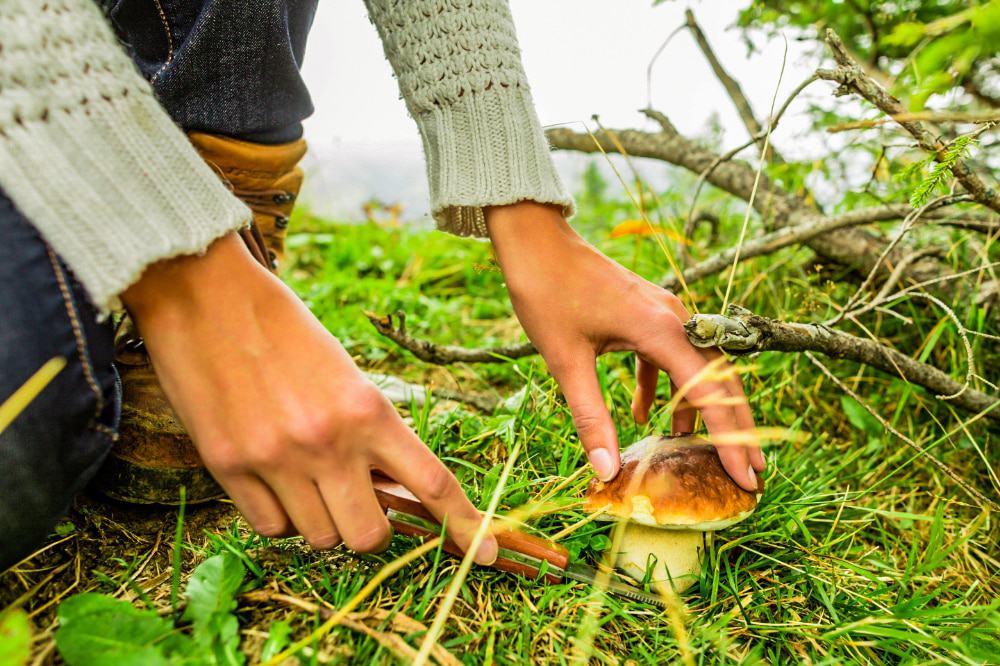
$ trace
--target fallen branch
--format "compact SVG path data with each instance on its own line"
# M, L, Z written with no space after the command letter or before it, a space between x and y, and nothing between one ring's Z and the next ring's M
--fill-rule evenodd
M510 360L532 355L538 352L531 343L524 343L481 349L444 345L412 337L405 329L405 313L397 311L394 324L394 315L379 316L372 313L365 313L369 320L380 334L392 340L397 344L425 362L441 365L464 362L469 363L502 363Z
M717 347L734 354L745 354L766 351L801 352L811 351L821 353L832 358L849 360L867 365L928 389L940 397L955 395L950 403L968 411L985 414L988 419L1000 424L1000 398L964 386L937 368L916 360L880 343L831 329L821 325L783 322L759 316L740 306L730 305L726 315L699 314L694 316L684 324L689 340L697 347Z
M883 206L859 210L832 217L817 217L810 222L779 229L745 242L740 252L741 260L766 255L792 245L805 244L818 237L840 229L899 218L904 209L912 214L915 210L907 206ZM684 283L690 285L704 278L717 273L731 265L736 255L736 248L728 248L682 271ZM903 272L908 272L912 264L933 253L926 253L914 259L910 255L898 256L896 268L888 276L898 281L902 273L897 274L899 266L903 266ZM664 288L677 290L682 282L676 275L669 275L661 282ZM937 204L938 209L956 202L948 201Z
M436 343L411 336L405 329L405 313L398 311L395 315L381 316L371 313L365 313L378 332L425 362L442 365L460 362L473 363L500 363L537 354L537 349L529 342L485 348L470 348ZM813 219L812 223L783 228L748 241L742 246L741 257L747 259L772 253L780 249L801 243L806 243L814 238L843 228L898 218L915 209L907 205L888 205L855 211L828 218L818 217ZM728 248L684 270L682 274L685 283L690 286L729 267L735 255L735 248ZM894 286L914 263L921 261L931 252L899 255L894 269L888 272L888 278ZM921 286L940 285L948 282L949 276L937 273L917 284ZM681 284L680 278L673 274L664 278L661 284L665 289L678 290ZM484 411L492 411L496 404L479 405L468 397L450 398L444 394L439 395L444 398L470 402ZM938 202L938 209L953 202ZM928 206L928 214L934 209L935 203Z
M907 111L900 102L873 79L851 58L839 37L833 30L826 29L825 40L839 66L833 70L822 69L816 72L820 78L841 84L835 94L840 95L854 93L864 98L890 117L896 117L897 121L917 142L922 149L935 155L937 159L944 161L948 145L935 135L922 121L904 118ZM960 158L952 162L950 169L953 175L977 201L995 211L1000 212L1000 191L987 186L977 174Z

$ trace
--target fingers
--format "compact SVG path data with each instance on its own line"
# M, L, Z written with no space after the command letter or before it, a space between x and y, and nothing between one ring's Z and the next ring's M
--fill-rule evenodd
M595 368L596 359L591 350L582 347L575 355L565 355L563 362L549 363L550 370L557 381L567 401L580 440L597 475L601 480L608 481L617 474L620 464L617 434L611 417L604 403Z
M328 511L325 503L316 485L308 477L296 475L294 476L280 476L264 479L270 487L291 519L296 529L315 550L332 549L341 543L341 537Z
M647 361L640 355L636 353L636 365L637 387L632 399L631 410L636 423L643 424L648 422L650 409L654 402L660 369L654 364ZM670 432L674 434L693 432L697 412L686 400L682 400L674 406L671 416ZM677 385L671 380L671 395L677 395Z
M690 433L694 431L697 411L686 399L681 399L674 407L671 417L671 432L675 434L686 433ZM671 395L674 396L678 395L678 387L671 379Z
M631 406L631 412L636 423L643 424L647 423L649 419L649 412L655 399L658 378L660 370L653 364L646 361L637 354L636 359L636 377L637 383Z
M438 458L408 428L400 427L401 434L383 447L379 468L385 470L391 477L411 491L440 522L446 525L447 533L464 552L468 550L482 522L482 516L466 496L457 480ZM487 535L481 543L474 558L479 565L490 565L497 559L498 545L493 535Z
M723 380L735 402L733 406L737 424L745 441L739 443L748 451L750 464L756 472L763 472L766 467L766 461L760 447L755 424L751 410L740 377L728 362L719 368L728 376ZM722 357L722 353L715 349L706 349L701 351L710 361Z
M719 372L708 368L708 361L699 351L688 343L682 329L678 326L673 330L666 330L639 351L655 364L666 371L683 393L688 402L700 412L711 434L721 439L740 431L734 407L737 402L730 393L729 388L721 381L711 377ZM717 446L725 469L737 484L749 491L755 491L758 485L754 471L750 465L749 454L743 446ZM727 449L724 456L722 448Z
M738 426L745 434L747 441L744 447L748 451L750 463L754 470L759 473L764 471L766 467L766 461L760 446L755 424L750 407L738 375L734 375L729 381L731 394L739 399L738 404L734 406Z
M386 549L391 541L392 531L384 512L379 504L372 487L370 472L367 467L360 465L353 468L317 481L320 493L347 547L358 552L379 552Z
M751 465L748 449L742 446L732 446L716 445L715 447L724 468L731 478L746 490L753 492L759 490L759 484L754 469Z
M262 536L271 537L284 537L293 535L295 531L292 522L271 490L257 477L248 474L232 477L216 477L227 494L231 498L252 528Z

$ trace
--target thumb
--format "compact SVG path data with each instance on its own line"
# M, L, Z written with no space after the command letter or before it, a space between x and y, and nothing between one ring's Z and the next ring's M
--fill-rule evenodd
M617 434L611 417L604 403L595 368L596 359L590 352L579 354L554 368L550 368L566 399L579 437L597 476L604 481L610 480L617 474L620 464Z

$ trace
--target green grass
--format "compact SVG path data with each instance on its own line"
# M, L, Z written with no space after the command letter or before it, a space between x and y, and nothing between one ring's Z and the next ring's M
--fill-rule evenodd
M683 635L695 663L931 663L964 664L1000 662L1000 558L996 518L982 511L949 480L838 391L805 358L771 353L744 362L746 388L759 423L788 428L789 439L769 446L766 488L759 510L747 521L717 536L699 584L684 599ZM473 501L484 508L497 487L500 471L516 441L522 449L500 498L501 513L549 499L556 509L530 521L532 528L550 536L584 517L578 505L588 474L548 498L553 487L585 464L567 409L539 358L499 364L437 368L420 363L375 332L363 313L406 311L409 332L440 342L480 347L522 339L488 245L432 232L330 224L300 213L287 280L363 366L425 383L507 398L529 384L524 401L486 415L450 402L408 412L416 431L459 477ZM663 610L613 597L592 597L592 588L580 584L550 585L476 567L466 580L439 643L460 661L472 664L570 663L587 648L586 625L596 623L588 656L594 663L668 663L680 658L679 634ZM244 563L248 588L298 598L299 606L277 599L241 599L238 608L243 649L253 661L307 635L324 621L316 606L337 609L352 599L379 568L413 548L417 542L398 536L387 554L313 553L297 539L267 542L250 533L229 507L186 509L182 578L210 555L229 551ZM171 549L175 510L138 514L87 499L72 517L68 540L3 578L1 602L24 596L36 628L35 654L51 660L52 610L66 595L90 590L115 595L171 613ZM418 649L422 634L400 616L429 626L459 562L433 552L392 576L359 608L351 626L339 626L299 656L303 663L391 663L405 653L398 641ZM996 434L979 422L952 432L970 416L953 412L924 391L855 365L824 361L881 415L988 495L996 496L984 459L994 466ZM801 321L826 319L857 285L827 268L817 270L807 251L788 251L742 265L734 285L735 301L762 313ZM913 324L882 316L866 322L876 334L960 377L964 356L948 321L916 301L897 307ZM651 239L609 239L607 230L630 215L627 204L603 198L588 203L576 224L603 250L652 280L665 274L667 263ZM623 353L601 358L599 374L623 444L665 426L662 408L649 427L637 427L628 413L634 361ZM609 526L591 522L562 541L576 557L595 562L608 543ZM997 335L995 312L986 316L968 299L956 296L959 315L972 329ZM696 306L707 313L718 309L725 282L712 280L695 285ZM997 368L998 345L977 337L973 340L981 369ZM723 215L722 239L734 237L743 218L739 211ZM702 243L691 250L698 256L713 251Z

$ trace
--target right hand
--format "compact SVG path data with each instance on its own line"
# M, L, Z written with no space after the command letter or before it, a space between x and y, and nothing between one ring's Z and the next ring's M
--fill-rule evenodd
M203 255L178 257L152 265L121 297L143 336L161 384L207 466L256 531L267 536L301 535L316 549L327 549L342 542L355 551L370 552L386 548L392 531L372 489L371 472L378 469L408 488L446 526L450 537L465 551L479 526L482 517L463 492L457 480L404 422L390 403L359 370L344 349L285 285L254 261L239 238L231 233L212 244ZM496 539L487 535L474 558L481 564L493 563L497 552Z

